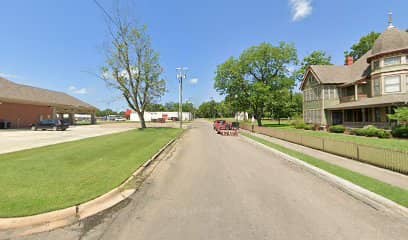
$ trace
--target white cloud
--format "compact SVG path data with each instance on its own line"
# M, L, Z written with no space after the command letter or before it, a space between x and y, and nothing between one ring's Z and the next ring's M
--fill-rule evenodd
M199 79L197 78L194 78L190 79L190 84L193 84L194 85L198 83Z
M85 88L77 88L74 86L69 86L68 89L69 92L76 94L81 94L81 95L89 93L87 92L89 91Z
M0 76L7 79L16 80L20 79L20 80L24 78L18 75L13 74L9 74L1 72L0 71Z
M313 9L312 4L312 0L289 0L289 3L292 9L292 15L293 13L292 20L294 21L298 21L303 19L311 14Z

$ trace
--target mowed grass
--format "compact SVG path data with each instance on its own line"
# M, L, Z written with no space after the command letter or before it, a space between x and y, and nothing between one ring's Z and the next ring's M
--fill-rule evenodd
M408 190L403 189L383 182L378 180L347 169L327 162L305 154L289 149L277 144L275 144L266 140L252 135L247 133L240 133L243 135L258 142L294 157L326 171L339 177L349 181L370 191L376 193L397 203L403 206L408 207Z
M33 215L76 205L98 197L118 186L168 142L181 133L181 129L161 128L151 128L143 130L137 130L91 138L12 153L0 155L0 217L12 217Z
M276 130L283 131L294 132L302 134L308 136L312 136L319 137L347 142L349 142L388 149L403 150L408 151L408 140L404 139L382 139L374 137L370 137L350 135L344 134L333 133L322 131L315 131L309 130L297 129L292 126L286 121L282 121L280 126L276 121L266 120L262 120L263 127L267 127L272 128ZM250 124L252 123L244 122L240 124Z

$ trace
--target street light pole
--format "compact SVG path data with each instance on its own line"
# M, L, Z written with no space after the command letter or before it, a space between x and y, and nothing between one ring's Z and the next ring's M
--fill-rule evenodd
M183 79L187 78L186 77L186 72L188 68L184 67L178 67L177 69L176 67L177 73L177 78L179 81L179 114L180 128L182 128L182 124L183 118L182 113L182 87Z

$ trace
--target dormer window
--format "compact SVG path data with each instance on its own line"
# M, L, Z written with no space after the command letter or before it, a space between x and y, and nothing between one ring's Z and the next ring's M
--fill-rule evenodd
M384 59L384 66L388 66L401 64L401 57L399 56L397 57L389 57Z

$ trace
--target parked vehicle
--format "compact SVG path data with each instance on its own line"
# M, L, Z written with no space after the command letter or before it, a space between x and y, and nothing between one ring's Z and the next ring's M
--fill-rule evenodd
M0 129L6 129L11 127L11 123L5 120L1 119L0 120Z
M127 121L127 119L122 117L119 117L114 119L116 120L114 121L118 122Z
M213 126L215 131L219 134L225 136L237 136L238 134L238 132L239 126L237 122L231 123L229 123L224 120L217 120L215 121Z
M65 131L69 126L69 124L60 119L50 119L48 120L43 120L37 123L38 124L33 124L31 129L35 131L38 130L51 130L58 131L56 130Z

